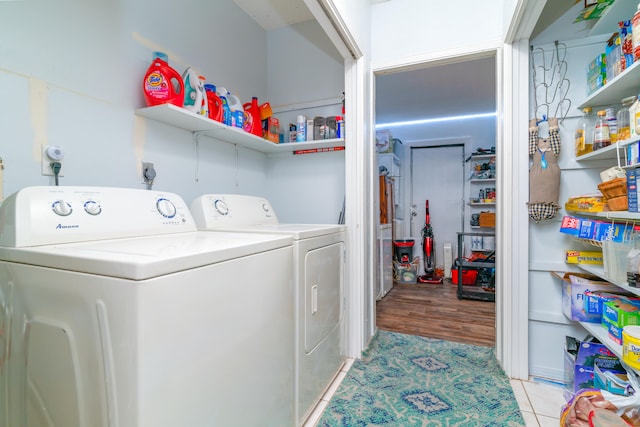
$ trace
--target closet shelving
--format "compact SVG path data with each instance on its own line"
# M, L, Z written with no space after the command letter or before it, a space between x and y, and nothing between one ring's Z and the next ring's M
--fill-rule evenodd
M484 191L488 188L493 188L495 192L496 185L495 170L493 170L493 174L484 169L479 169L480 175L477 175L478 169L475 169L477 165L490 161L496 157L495 153L488 153L486 154L472 154L469 158L471 170L470 173L471 177L469 180L470 185L469 189L470 195L468 205L473 208L472 212L477 213L488 209L490 212L494 211L496 205L495 198L491 199L480 197L480 190L485 185ZM490 229L493 227L485 227L478 225L474 225L473 220L470 228L475 230L480 229Z
M602 87L586 98L577 108L589 107L601 107L619 104L623 98L637 94L639 89L638 82L640 78L640 62L636 62L622 73L609 81ZM607 10L604 16L597 21L591 30L591 34L602 34L614 31L617 27L617 22L623 18L633 16L637 3L631 2L615 1ZM612 145L576 158L576 161L617 160L617 165L623 167L640 167L640 165L626 166L626 146L639 140L640 138L636 137L627 140L619 141ZM640 223L640 213L624 211L590 212L568 211L576 215L623 222ZM608 347L613 353L622 359L622 346L610 339L607 330L599 323L580 322L581 326ZM586 264L578 264L577 267L618 287L623 290L640 296L640 288L631 287L625 282L613 280L605 273L603 266Z
M344 138L304 142L288 143L277 144L249 133L239 128L231 127L171 104L163 104L155 106L137 109L135 114L199 134L209 136L230 143L246 147L264 153L283 153L301 150L308 150L329 151L337 147L345 148Z

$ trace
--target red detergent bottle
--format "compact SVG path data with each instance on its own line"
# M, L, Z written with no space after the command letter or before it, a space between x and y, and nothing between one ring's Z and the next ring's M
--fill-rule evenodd
M153 60L144 77L143 86L143 92L147 106L153 106L161 104L169 103L183 108L184 96L184 84L181 75L174 69L168 65L168 56L162 52L153 52Z
M244 130L259 137L262 137L262 123L261 119L259 106L257 97L252 97L252 103L245 103L243 106L245 113L245 123Z
M224 109L222 99L217 95L216 90L216 86L212 84L205 84L204 87L206 93L208 105L208 117L213 120L224 123Z

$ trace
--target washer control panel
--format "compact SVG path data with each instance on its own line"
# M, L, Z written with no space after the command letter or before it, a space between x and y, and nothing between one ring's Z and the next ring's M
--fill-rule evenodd
M193 231L197 228L186 204L181 197L176 194L151 190L102 187L61 187L27 187L8 197L0 206L0 245L16 247L76 242L115 238L120 238Z
M269 201L263 198L245 195L227 194L207 194L199 197L192 202L191 207L191 212L199 229L215 229L259 225L274 224L278 224L278 219Z

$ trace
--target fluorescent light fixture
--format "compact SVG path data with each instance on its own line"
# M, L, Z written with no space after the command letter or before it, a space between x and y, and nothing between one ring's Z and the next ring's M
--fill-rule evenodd
M480 118L495 117L497 112L492 112L490 113L486 113L466 115L447 117L436 118L397 122L378 124L375 125L375 128L402 127L405 126L421 125L426 124L454 121L467 120Z

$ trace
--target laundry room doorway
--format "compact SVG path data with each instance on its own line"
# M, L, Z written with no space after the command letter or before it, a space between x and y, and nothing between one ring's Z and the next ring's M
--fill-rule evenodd
M453 256L456 252L457 232L462 231L464 223L464 140L457 141L453 140L449 143L433 145L413 145L410 149L410 193L411 197L410 208L410 234L415 241L414 250L414 256L420 256L419 274L424 274L424 260L422 242L422 231L426 222L426 201L429 201L430 222L434 233L435 251L435 267L442 270L446 278L450 277L450 268ZM444 251L447 243L452 251Z

